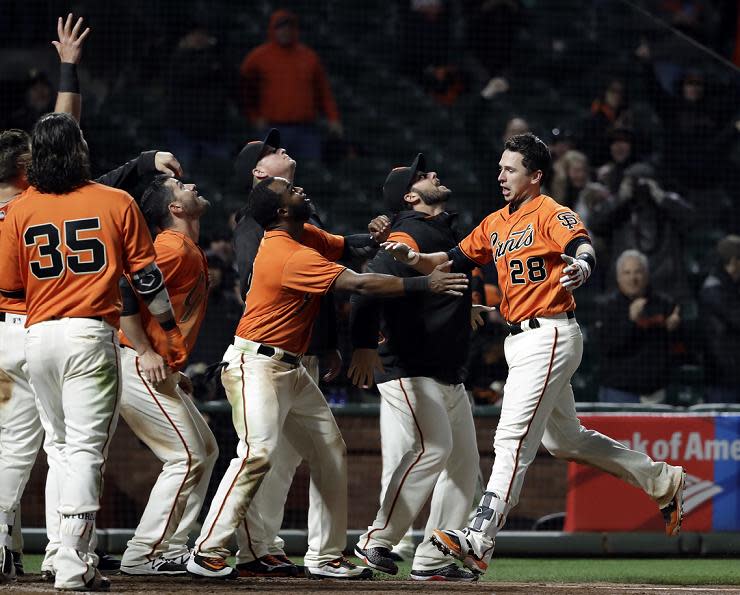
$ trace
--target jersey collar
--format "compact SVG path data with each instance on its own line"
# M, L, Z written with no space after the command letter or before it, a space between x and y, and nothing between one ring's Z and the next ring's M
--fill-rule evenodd
M528 203L513 213L510 213L508 203L500 210L501 218L505 221L517 220L537 210L543 202L545 198L545 194L541 194L534 198Z

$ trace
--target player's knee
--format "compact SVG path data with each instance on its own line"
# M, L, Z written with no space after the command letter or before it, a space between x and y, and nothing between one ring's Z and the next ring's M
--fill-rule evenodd
M250 474L255 478L264 476L271 468L271 461L275 453L275 448L265 445L257 445L250 449L246 462L246 464Z

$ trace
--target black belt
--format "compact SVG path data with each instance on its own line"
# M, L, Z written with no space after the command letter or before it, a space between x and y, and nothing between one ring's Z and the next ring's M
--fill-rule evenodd
M508 324L509 331L511 335L516 335L526 330L521 327L521 323ZM541 327L539 321L535 318L529 320L529 329L535 329ZM567 311L566 313L567 319L572 319L576 316L573 311Z
M302 356L298 355L299 356L293 355L283 352L283 356L279 360L284 362L295 366L299 365L301 360ZM257 353L265 356L272 357L276 355L277 351L276 349L268 345L260 344L257 350Z

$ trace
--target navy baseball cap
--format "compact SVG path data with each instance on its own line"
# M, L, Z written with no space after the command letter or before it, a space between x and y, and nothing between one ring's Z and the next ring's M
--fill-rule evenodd
M244 190L248 193L252 189L253 177L253 171L258 162L264 155L266 145L278 149L280 146L280 134L277 129L271 128L263 141L250 141L244 146L238 155L234 163L235 179L239 188Z
M405 209L405 203L403 198L408 192L415 180L417 173L426 171L426 166L425 159L422 153L418 153L410 167L395 167L388 175L383 186L383 195L386 207L393 213L397 213Z

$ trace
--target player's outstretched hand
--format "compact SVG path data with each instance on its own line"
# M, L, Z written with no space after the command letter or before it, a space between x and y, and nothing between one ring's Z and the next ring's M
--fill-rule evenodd
M320 360L321 368L327 370L322 377L323 382L329 382L335 379L341 370L342 366L342 359L341 352L337 349L330 349L321 355Z
M373 239L380 244L386 242L390 234L391 226L391 220L385 215L381 215L371 220L371 221L368 225L368 230Z
M585 260L569 256L565 254L561 254L561 258L567 265L563 271L563 275L559 281L566 290L572 291L584 284L591 274L591 267Z
M138 356L139 365L145 376L150 383L155 384L161 383L167 378L169 371L164 359L156 352L152 349L149 349Z
M420 258L419 254L406 244L401 242L381 242L381 247L393 256L394 259L398 261L412 266L418 262Z
M181 165L174 155L170 152L158 151L155 155L155 169L169 177L180 177L184 174Z
M58 41L51 41L58 53L61 62L78 64L81 58L83 44L91 30L88 26L81 34L80 32L84 18L80 17L73 26L73 14L69 13L65 21L59 16L57 25Z
M449 273L453 261L448 261L435 267L434 271L428 275L429 283L429 290L434 293L447 294L447 295L462 296L468 285L468 277L463 273Z
M484 325L485 322L483 316L484 313L489 313L496 310L495 306L490 307L483 305L474 304L471 309L470 314L471 328L474 330Z
M187 359L188 353L184 339L178 327L176 327L166 332L168 346L167 363L173 372L179 371Z
M369 388L373 386L374 382L374 369L384 373L384 369L376 349L363 348L354 350L347 374L353 385L362 388Z

